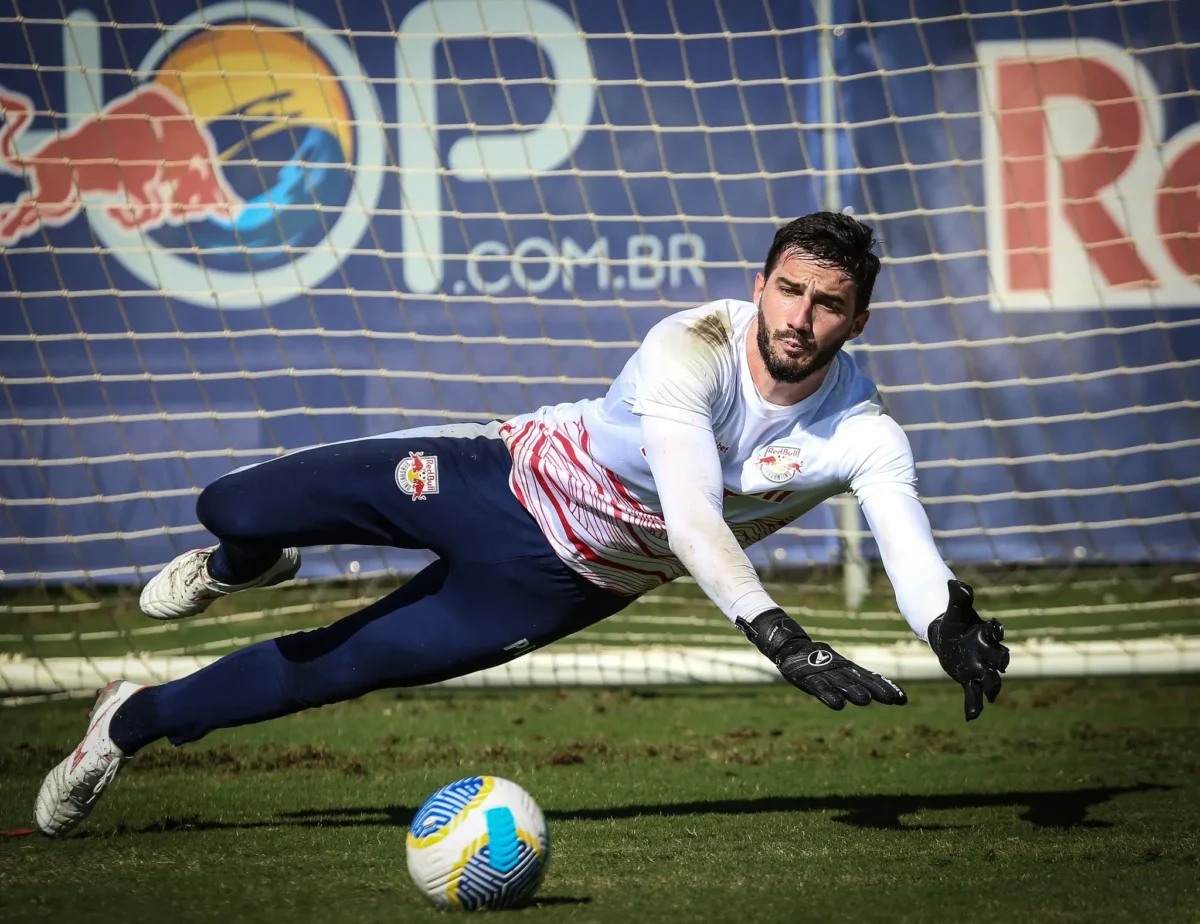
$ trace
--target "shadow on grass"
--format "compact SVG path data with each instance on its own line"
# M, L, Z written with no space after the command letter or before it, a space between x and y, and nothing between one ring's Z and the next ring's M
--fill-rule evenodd
M1174 787L1148 783L1127 786L1063 790L907 795L836 795L805 797L767 797L754 799L699 801L669 804L620 806L546 811L546 816L551 822L612 820L699 815L748 815L770 813L805 812L832 813L836 822L863 829L916 831L943 830L956 826L904 824L905 816L932 811L1014 807L1024 809L1019 817L1036 827L1057 829L1113 827L1111 823L1087 818L1090 809L1126 794L1169 790ZM391 806L314 809L282 813L273 819L253 822L218 822L195 817L166 818L162 822L139 828L119 826L116 833L149 833L298 826L307 827L347 827L408 826L417 809L409 806Z

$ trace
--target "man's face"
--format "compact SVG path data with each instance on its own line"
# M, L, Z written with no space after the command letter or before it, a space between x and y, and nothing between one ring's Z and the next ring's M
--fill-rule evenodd
M757 277L754 296L758 309L757 345L767 371L778 382L798 383L828 365L845 342L859 335L867 321L869 312L864 310L854 315L855 286L852 280L840 270L819 265L803 254L793 252L782 255L767 280L760 272Z

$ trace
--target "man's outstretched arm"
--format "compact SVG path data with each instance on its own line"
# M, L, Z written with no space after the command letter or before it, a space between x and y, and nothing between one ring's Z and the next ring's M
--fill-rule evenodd
M955 579L937 551L928 518L918 499L903 485L897 491L876 490L859 500L878 547L901 611L918 636L927 640L946 673L963 687L965 717L968 722L982 714L984 696L993 703L1001 689L1001 675L1009 664L1009 650L1003 645L1004 627L995 619L984 622L974 610L972 587Z
M646 454L660 500L671 548L708 596L763 654L772 660L789 683L814 696L833 709L842 709L847 701L864 706L873 701L902 706L908 698L896 684L849 661L824 643L816 642L771 599L723 517L723 485L719 455L710 428L654 416L643 416L642 423Z

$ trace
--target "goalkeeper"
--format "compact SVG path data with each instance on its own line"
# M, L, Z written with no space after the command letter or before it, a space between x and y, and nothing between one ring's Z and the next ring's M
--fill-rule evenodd
M913 458L904 432L884 411L874 385L840 348L863 331L878 266L871 228L845 215L822 212L798 218L777 231L750 301L722 300L669 316L654 327L603 398L542 408L507 421L415 429L300 451L220 477L200 494L196 514L219 544L180 555L148 583L140 599L145 615L165 621L197 615L221 596L290 579L300 567L299 547L350 544L430 549L440 557L412 580L368 607L326 627L250 645L181 680L147 687L116 680L102 692L80 745L48 775L36 799L36 823L45 834L64 834L84 819L126 758L161 737L182 745L217 729L258 722L387 688L429 684L497 665L605 619L655 587L687 573L790 683L829 706L906 703L902 689L811 638L767 593L743 550L832 496L851 490L861 505L905 619L964 690L968 722L998 694L1009 656L998 621L983 622L973 609L971 588L957 581L939 556L917 494Z

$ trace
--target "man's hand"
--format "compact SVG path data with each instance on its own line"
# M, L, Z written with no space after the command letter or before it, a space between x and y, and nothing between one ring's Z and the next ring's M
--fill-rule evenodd
M858 706L866 706L873 700L888 705L904 705L908 700L903 690L885 677L866 670L843 657L826 644L813 642L799 625L781 609L775 608L761 613L748 622L741 618L737 620L736 626L759 650L776 664L784 678L794 686L816 697L831 709L842 710L847 700Z
M946 673L963 687L965 698L965 717L968 722L978 717L983 709L983 696L987 697L988 702L994 702L1001 689L1001 674L1007 669L1010 657L1009 649L1002 644L1004 633L1002 624L994 618L985 623L974 610L972 587L952 579L949 583L949 602L946 612L933 621L928 630L929 643Z

